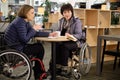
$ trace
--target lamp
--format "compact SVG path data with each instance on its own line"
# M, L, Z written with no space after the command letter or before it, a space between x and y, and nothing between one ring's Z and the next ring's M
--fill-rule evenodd
M43 7L38 7L38 14L43 15L44 14L45 8Z

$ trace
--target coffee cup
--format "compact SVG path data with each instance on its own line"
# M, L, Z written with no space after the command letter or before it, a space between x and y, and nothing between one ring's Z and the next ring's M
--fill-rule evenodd
M60 31L54 31L57 33L56 37L60 37L61 33Z

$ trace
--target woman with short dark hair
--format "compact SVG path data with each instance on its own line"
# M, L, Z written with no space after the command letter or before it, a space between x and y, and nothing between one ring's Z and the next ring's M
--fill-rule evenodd
M41 32L37 30L40 30L41 26L40 25L36 25L36 24L32 26L30 23L30 20L31 22L34 18L34 8L32 6L28 5L23 5L20 9L16 18L9 24L5 32L5 38L6 42L10 47L11 48L22 52L28 55L32 55L40 59L41 60L43 60L44 54L44 49L41 43L28 44L28 43L30 40L31 39L36 36L44 36L42 37L53 36L57 34L55 33ZM39 80L40 75L43 73L40 67L39 61L38 63L36 60L35 65L35 67L33 67L34 72L35 80ZM13 45L14 44L16 45Z
M68 10L71 11L73 17L74 15L73 8L71 4L67 3L69 4L65 4L61 7L60 11L63 16L63 14L64 10Z
M76 42L73 41L61 42L56 45L56 62L57 74L59 74L66 77L69 77L68 58L72 56L72 51L77 49L77 48L81 46L81 44L80 40L82 36L82 25L81 21L77 18L74 17L74 15L73 8L71 4L67 3L68 4L63 4L61 8L61 13L63 17L59 20L59 29L57 30L61 31L61 36L70 36L70 35L74 36L77 40Z

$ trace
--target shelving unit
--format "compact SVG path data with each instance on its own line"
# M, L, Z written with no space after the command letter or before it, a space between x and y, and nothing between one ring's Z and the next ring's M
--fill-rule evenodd
M92 62L96 62L96 55L97 49L96 51L97 43L97 38L99 35L112 34L112 35L115 34L120 34L120 25L111 25L111 12L112 14L113 10L107 10L91 9L74 9L74 13L75 17L77 17L81 20L83 25L83 26L81 27L86 28L86 36L87 42L91 48L92 50L92 55L93 57ZM49 22L54 23L55 23L59 20L60 16L59 12L58 14L54 14L50 15L50 17L48 18L50 18ZM109 49L116 45L116 42L110 41L107 44ZM120 12L120 11L116 10L118 11L114 10L114 12ZM108 60L110 60L109 58Z

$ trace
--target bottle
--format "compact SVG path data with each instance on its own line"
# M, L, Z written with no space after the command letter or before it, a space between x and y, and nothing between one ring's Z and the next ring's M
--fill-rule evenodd
M110 10L110 1L108 0L106 2L106 10Z

